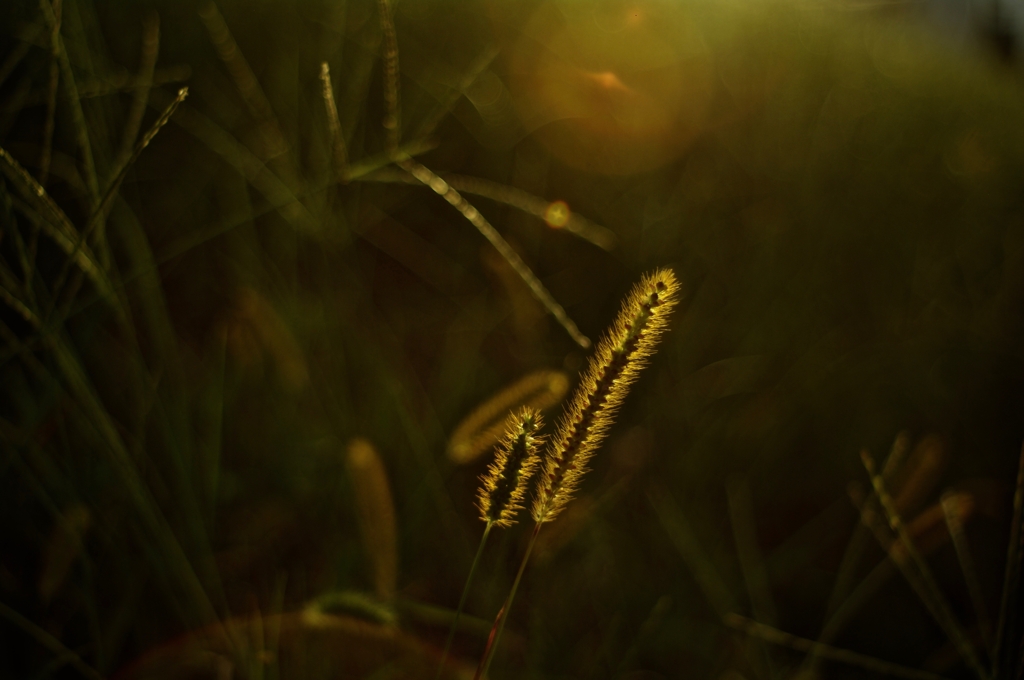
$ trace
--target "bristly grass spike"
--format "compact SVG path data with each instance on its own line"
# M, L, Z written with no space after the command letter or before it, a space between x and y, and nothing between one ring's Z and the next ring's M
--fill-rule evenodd
M679 285L671 269L661 269L646 277L631 291L610 330L600 342L559 426L558 431L546 452L543 468L532 510L534 520L539 523L551 521L571 498L592 454L604 439L608 429L631 384L636 380L666 328L669 314L678 300Z
M478 493L478 502L481 518L486 525L466 580L435 678L441 677L468 594L474 576L490 532L495 527L511 527L522 505L530 479L539 463L538 451L543 439L536 434L544 426L539 411L529 407L524 407L506 419L506 431L504 437L495 450L495 457L486 474L481 477L481 486Z
M496 449L494 460L481 480L479 495L479 506L482 521L501 527L512 526L516 515L522 508L522 501L526 494L527 485L539 462L538 449L543 439L535 434L542 428L543 422L539 412L529 408L524 408L508 419L505 436Z
M493 624L491 634L476 672L475 680L487 675L523 574L542 526L556 517L572 497L591 457L605 437L619 407L667 328L669 314L677 302L680 287L672 270L665 268L646 276L630 292L613 324L600 342L571 401L567 406L555 437L547 447L531 510L535 526L510 591Z

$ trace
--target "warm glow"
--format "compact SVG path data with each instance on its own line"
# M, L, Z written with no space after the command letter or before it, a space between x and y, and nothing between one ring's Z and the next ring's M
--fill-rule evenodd
M567 204L564 201L558 200L549 204L544 214L544 220L551 228L560 228L564 226L568 223L571 213Z

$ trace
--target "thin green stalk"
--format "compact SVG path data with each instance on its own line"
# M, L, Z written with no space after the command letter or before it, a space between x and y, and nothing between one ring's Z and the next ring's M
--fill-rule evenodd
M384 97L386 108L386 114L382 123L387 133L387 151L392 154L396 154L401 140L401 119L399 77L399 57L396 34L389 0L378 0L380 19L384 45L383 53L384 71L383 77L384 85Z
M130 168L156 135L169 120L188 94L188 87L183 87L139 142L125 163L120 169L96 207L85 227L80 233L68 258L53 286L52 300L44 318L48 323L58 305L61 292L71 268L79 253L87 244L92 233L102 227L115 196ZM68 297L67 309L62 312L60 319L67 316L81 280L71 286L72 292Z
M63 82L78 146L82 157L84 177L90 200L90 206L93 210L99 204L100 193L98 180L90 138L73 72L64 41L61 36L59 24L52 5L46 0L40 0L40 7L47 27L56 40L55 44Z
M59 59L61 19L62 12L60 0L55 0L51 6L55 18L51 31L51 54L49 70L49 80L46 99L46 113L43 136L43 148L40 162L39 183L45 187L49 176L55 125L57 91L59 82Z
M1020 578L1019 569L1021 553L1021 541L1022 519L1024 515L1024 444L1022 446L1013 502L1013 513L1003 583L1002 592L993 649L993 678L1000 677L1001 666L1000 662L1004 653L1003 646L1006 641L1009 620L1012 616L1011 605Z
M983 644L991 661L992 659L993 643L991 620L988 614L984 596L967 540L964 528L964 516L956 494L947 491L941 498L941 506L950 538L955 550L974 611Z
M445 663L446 663L458 624L480 559L485 547L490 532L494 524L493 522L487 522L477 550L467 577L458 605L455 617L452 623L442 656L434 679L437 680L441 677Z
M511 589L496 618L486 647L473 680L478 680L487 675L505 625L509 611L514 599L523 574L543 523L537 522Z

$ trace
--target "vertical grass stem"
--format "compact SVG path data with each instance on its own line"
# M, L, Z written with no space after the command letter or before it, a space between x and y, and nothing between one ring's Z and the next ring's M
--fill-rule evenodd
M1022 507L1024 507L1024 445L1022 445L1013 503L1013 514L1006 561L1000 606L993 648L993 676L998 677L1003 646L1007 634L1008 622L1012 615L1011 608L1014 592L1019 584L1020 570Z
M537 539L542 523L537 521L511 589L492 627L492 632L473 680L479 680L487 675L495 652L498 646L512 604L522 577Z
M468 595L474 576L494 523L489 521L486 525L462 591L455 616L452 623L434 680L439 680L441 676L449 654L453 641Z

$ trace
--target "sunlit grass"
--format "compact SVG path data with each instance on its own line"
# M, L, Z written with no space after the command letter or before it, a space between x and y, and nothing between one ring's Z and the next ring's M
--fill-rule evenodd
M1012 677L1018 665L1021 485L1015 452L1024 436L1022 172L1024 96L994 66L941 50L919 27L779 3L748 8L663 2L265 3L129 4L44 0L0 6L0 549L0 674L21 677L471 677L482 655L496 677L552 677ZM579 474L596 443L559 428L539 492L521 496L492 471L481 548L477 490L510 411L558 408L623 294L642 272L671 267L681 302L652 365L616 417L588 423L607 436L587 478ZM532 507L538 531L506 523L504 497ZM881 450L905 426L886 463L865 477L856 452ZM623 395L623 375L606 384L589 369L576 390ZM633 338L623 324L597 351L600 366Z

